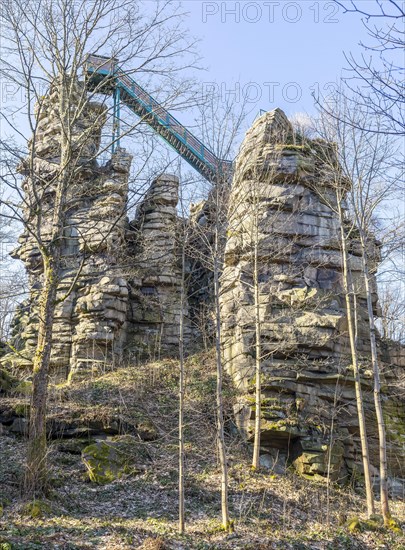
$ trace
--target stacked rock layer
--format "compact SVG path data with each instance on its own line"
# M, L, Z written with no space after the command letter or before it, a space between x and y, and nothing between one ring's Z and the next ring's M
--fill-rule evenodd
M340 227L333 187L334 178L324 160L327 144L316 141L298 144L290 124L282 111L277 110L260 117L246 136L237 159L231 193L221 297L223 348L225 364L243 396L235 412L240 426L250 438L254 427L254 398L256 325L259 320L263 398L262 405L262 444L264 453L270 453L276 461L293 461L302 474L324 477L328 471L332 479L344 478L362 469L353 375L350 356L342 278L342 258L339 242ZM363 373L364 404L369 432L372 436L370 443L373 464L378 464L378 449L370 367L367 316L358 245L353 240L350 244L349 263L357 293L359 351L365 366ZM403 475L402 466L394 457L403 456L404 432L394 435L390 427L403 423L401 398L394 395L399 372L391 365L386 365L383 373L384 403L390 441L391 474ZM255 301L255 287L259 291Z
M111 368L131 350L131 356L145 357L158 347L168 353L178 350L178 322L180 313L179 270L176 238L178 181L168 175L155 181L138 211L136 221L130 226L127 219L128 181L132 156L118 148L105 165L97 163L102 127L106 120L106 108L98 103L84 101L82 88L77 84L72 110L72 117L79 105L82 110L72 129L72 166L63 221L64 227L58 290L53 331L51 371L57 378L88 377L92 372ZM31 144L34 153L33 170L28 161L22 163L21 170L26 176L23 184L26 200L25 216L27 225L12 256L24 261L29 277L30 296L20 307L14 319L14 346L17 351L3 359L6 363L30 368L37 341L37 301L43 282L43 264L37 243L29 230L38 223L40 240L47 244L55 201L55 185L60 173L61 118L59 111L59 88L56 82L37 110L37 128ZM35 213L39 202L41 220Z
M151 359L179 354L179 332L181 315L184 321L184 337L186 341L190 338L190 326L188 320L188 308L186 299L182 307L181 302L182 284L184 289L184 268L181 261L181 243L179 237L181 233L181 222L177 215L177 206L179 198L179 179L167 174L155 180L149 189L144 199L137 209L135 218L130 225L131 254L135 259L135 271L130 281L131 288L128 333L132 357L146 357Z

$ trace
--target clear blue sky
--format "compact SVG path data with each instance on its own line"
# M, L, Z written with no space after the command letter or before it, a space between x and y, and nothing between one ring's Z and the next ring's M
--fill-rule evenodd
M189 13L187 21L191 34L200 39L198 47L207 71L198 77L207 82L216 81L221 87L222 93L232 90L248 92L251 99L257 98L257 108L268 110L280 107L289 115L299 111L312 111L311 89L326 86L340 78L345 62L343 51L360 53L359 41L367 38L359 16L355 14L344 14L342 9L330 0L272 1L214 1L186 0L181 4ZM362 6L375 4L366 0L361 0Z
M201 66L206 69L195 74L197 79L207 86L214 81L224 99L228 94L235 102L241 101L244 94L249 96L251 112L246 123L250 125L260 109L268 111L280 106L289 116L297 112L313 112L312 91L326 92L328 86L338 81L346 64L343 52L353 52L360 55L363 50L358 44L360 40L368 40L359 15L346 13L331 0L239 0L184 0L180 3L187 14L183 25L198 42L196 48L201 57ZM193 125L195 112L174 113L186 124ZM375 6L375 0L359 0L362 7ZM155 7L155 0L147 0L144 5L146 9ZM21 119L21 128L25 129L26 123Z
M250 114L245 122L245 128L252 123L260 109L268 111L280 106L289 116L299 112L314 112L312 91L327 92L328 86L337 82L342 75L346 63L343 52L352 52L360 56L363 50L359 45L360 40L367 41L367 36L359 15L351 13L344 14L343 9L331 0L239 0L184 0L180 3L187 14L183 25L198 41L196 48L201 57L201 65L206 70L196 72L195 77L202 83L202 87L215 83L222 97L242 102L243 94L248 94ZM174 114L186 125L190 125L199 134L194 125L196 112L189 110ZM358 0L362 7L375 7L375 0ZM144 9L155 7L155 0L145 0ZM21 128L29 135L26 121L21 117ZM123 145L130 148L133 144L124 139ZM3 122L2 132L8 133L8 129ZM123 117L130 114L123 110Z

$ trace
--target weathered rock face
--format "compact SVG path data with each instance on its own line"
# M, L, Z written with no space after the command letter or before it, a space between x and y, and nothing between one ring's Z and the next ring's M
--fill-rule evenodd
M262 461L282 470L292 460L299 472L313 477L329 475L336 480L361 471L360 444L342 284L342 263L333 179L319 152L332 146L315 141L299 144L286 117L279 109L260 117L246 135L238 157L230 198L227 187L221 197L228 205L227 228L224 265L221 281L222 344L225 364L242 396L235 411L240 427L250 438L254 422L255 306L255 279L259 315L263 396L262 407ZM88 377L94 369L111 368L118 361L178 354L180 318L184 315L184 338L187 343L199 327L201 340L209 341L212 305L212 261L199 240L206 225L205 246L210 239L210 216L218 206L217 186L205 205L194 207L188 221L178 218L177 210L179 180L166 174L155 180L137 210L134 221L127 221L128 178L132 157L119 148L102 167L95 161L106 116L102 105L87 102L73 129L72 167L64 223L64 234L52 347L51 367L59 377ZM26 217L39 224L41 240L48 243L55 201L55 186L60 170L60 120L58 110L58 87L55 83L38 113L38 132L31 144L34 151L33 169L22 162L21 170L26 176L23 186L27 202ZM26 230L14 255L25 263L29 275L30 295L15 317L15 346L19 353L6 356L2 361L30 368L37 341L38 296L43 284L43 266L37 243ZM383 396L388 437L391 474L402 476L404 433L404 410L397 387L404 368L403 350L399 345L394 351L381 347ZM358 243L351 241L349 262L358 298L358 345L362 356L364 400L373 464L379 463L376 435L365 300ZM189 244L197 253L188 256L189 296L182 300L182 227L195 230ZM40 221L29 206L40 202ZM81 102L82 90L77 85L77 102Z
M339 222L332 209L322 201L313 189L317 174L317 159L300 146L285 145L293 130L283 113L276 111L261 117L247 134L236 163L236 171L231 194L228 233L225 255L225 265L222 281L223 286L222 311L224 319L225 357L234 376L246 384L254 362L253 351L255 335L253 291L256 242L257 273L264 358L263 369L279 370L283 373L291 367L294 371L304 369L306 362L320 371L324 363L338 359L342 351L342 341L340 337L344 332L345 317L340 277L341 257L339 246ZM333 194L328 192L328 199L334 204ZM297 363L298 357L302 365L300 369Z
M257 279L259 314L263 397L262 408L262 446L294 461L299 472L312 476L325 476L329 468L332 479L338 479L353 473L356 467L360 469L361 458L353 379L346 327L346 317L342 284L342 262L339 244L339 220L334 208L336 199L319 152L320 142L294 145L292 127L282 112L278 110L260 117L246 136L237 159L234 179L231 193L221 297L223 346L226 367L244 395L236 411L240 426L250 437L254 426L254 377L256 326L254 291ZM369 365L365 299L358 248L353 241L349 261L358 292L359 332L359 351L364 354L364 402L370 434L376 434L371 375ZM395 417L390 423L401 423L400 402L388 388L398 379L394 369L385 368L383 375L385 412ZM405 433L402 426L402 436L390 438L390 455L401 456ZM374 465L378 463L377 441L372 437L370 446ZM402 475L398 462L391 461L391 472L396 475Z
M59 377L89 375L93 369L111 368L122 357L127 348L136 349L137 357L159 343L167 354L176 349L180 301L179 288L179 269L175 235L177 219L178 181L170 176L154 182L143 204L139 207L137 218L129 232L126 210L128 195L128 178L132 157L119 148L103 167L95 160L100 144L102 127L106 120L105 108L97 103L87 103L73 129L74 138L72 168L74 172L69 181L61 265L54 325L51 363L52 371ZM52 221L55 193L52 178L57 178L60 170L60 121L58 109L58 87L56 83L38 111L38 126L34 146L34 171L23 163L22 170L27 176L23 184L27 201L26 218L33 215L31 205L36 201L41 203L40 237L46 244ZM15 345L20 353L6 356L5 362L30 368L37 341L37 300L43 281L43 265L37 244L28 230L19 239L20 245L13 255L25 263L29 275L30 297L20 308L14 321ZM77 91L77 104L83 101L79 85ZM132 247L134 231L136 244Z
M130 354L134 357L156 358L160 356L177 354L179 349L179 329L182 312L181 300L182 282L182 269L179 236L180 221L177 214L179 180L174 176L164 175L153 182L143 201L138 207L134 220L130 225L129 237L131 241L131 255L136 259L134 273L130 281L130 309L128 319L128 332L130 344ZM186 342L191 334L188 322L188 307L185 299L183 310L185 322L184 335Z
M123 337L122 330L126 317L128 291L125 280L116 275L116 266L124 240L125 206L131 157L122 150L118 151L105 166L100 166L95 159L101 140L101 130L106 118L105 108L97 103L86 103L73 127L72 157L64 218L64 237L61 248L62 257L55 315L51 364L54 369L66 375L113 360L121 351ZM34 157L33 171L23 161L21 170L27 176L23 184L27 202L25 218L32 217L35 203L41 203L40 237L45 244L49 241L55 198L55 187L61 172L60 148L61 136L58 83L56 81L37 113L38 124L35 139L31 141ZM14 362L28 363L35 350L37 333L37 298L43 283L43 265L37 244L28 230L19 239L20 245L13 255L25 263L29 274L30 298L20 309L15 322L17 346L22 354L14 358ZM83 91L78 84L76 90L76 101L72 101L72 115L77 106L83 104ZM36 220L30 222L33 227Z

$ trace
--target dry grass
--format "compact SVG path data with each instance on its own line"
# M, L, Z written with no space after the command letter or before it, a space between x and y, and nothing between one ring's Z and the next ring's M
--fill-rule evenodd
M331 487L328 515L326 487L322 484L310 483L290 471L284 476L277 476L268 471L252 472L250 468L250 450L239 437L232 423L233 392L230 383L226 388L227 431L230 471L230 510L236 526L235 534L227 535L220 528L219 471L215 449L215 428L214 405L215 379L211 354L201 354L188 359L186 412L187 432L186 485L187 531L184 537L177 536L177 362L163 361L137 367L123 368L85 382L51 388L50 419L55 429L68 431L82 426L82 443L93 439L92 430L107 429L150 434L149 441L143 441L148 458L146 470L136 477L126 476L106 486L97 486L87 482L76 439L53 439L49 449L51 492L46 502L51 508L35 520L26 513L19 483L24 461L26 444L23 438L7 433L0 437L0 499L4 505L3 516L0 521L0 549L84 549L91 548L117 550L140 548L152 550L175 549L326 549L405 549L405 542L400 536L383 530L350 535L344 525L349 516L364 514L363 497L347 488ZM393 503L393 514L404 521L404 505L400 501ZM15 406L15 400L8 400L9 406Z

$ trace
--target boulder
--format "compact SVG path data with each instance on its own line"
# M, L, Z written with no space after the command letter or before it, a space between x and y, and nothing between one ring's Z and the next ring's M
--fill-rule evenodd
M147 453L144 446L140 443L138 439L132 436L127 435L125 436L118 436L110 439L98 441L84 448L82 452L82 461L86 467L88 476L91 482L99 484L106 484L118 479L124 475L133 475L138 474L143 471L145 462L147 459Z

